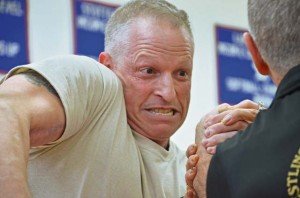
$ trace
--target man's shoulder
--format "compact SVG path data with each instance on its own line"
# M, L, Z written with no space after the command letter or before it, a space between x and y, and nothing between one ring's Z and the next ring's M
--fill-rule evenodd
M65 68L72 67L69 69L73 68L73 69L77 67L85 67L85 68L88 72L89 68L88 70L89 67L98 66L104 66L95 60L89 57L80 55L57 55L59 56L54 56L35 62L30 65L37 66L42 66L46 67L50 69L54 67L61 67Z

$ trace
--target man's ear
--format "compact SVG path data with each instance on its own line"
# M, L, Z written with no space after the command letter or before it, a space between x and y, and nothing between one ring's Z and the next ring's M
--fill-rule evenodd
M109 53L105 52L101 52L99 55L98 60L100 63L104 65L110 69L114 69L112 68L113 66L112 59Z
M263 59L252 37L249 32L247 32L243 34L243 37L246 45L252 57L252 59L259 73L263 75L269 75L270 73L269 67L265 61Z

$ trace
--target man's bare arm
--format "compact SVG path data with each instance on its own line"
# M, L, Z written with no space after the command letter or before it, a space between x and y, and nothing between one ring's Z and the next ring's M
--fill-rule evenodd
M204 122L204 120L203 120L197 125L196 132L196 142L198 146L197 154L199 157L198 163L197 166L197 173L194 180L193 185L198 197L205 198L206 198L206 186L207 174L210 163L212 156L213 155L208 154L205 147L199 143L203 141L202 140L204 136L204 130L205 130L203 126Z
M34 72L30 72L23 74L15 75L6 80L0 87L0 174L0 197L30 197L30 192L27 181L27 166L30 146L40 146L56 140L62 135L65 124L65 117L62 105L54 89L48 86L47 81Z

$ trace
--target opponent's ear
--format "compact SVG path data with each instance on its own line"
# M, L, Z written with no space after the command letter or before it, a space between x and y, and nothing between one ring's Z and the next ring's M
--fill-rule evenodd
M246 45L252 57L252 59L259 73L263 75L268 75L270 74L270 70L268 65L267 64L263 59L252 37L249 32L247 32L243 34L243 37Z
M101 52L99 55L98 60L100 63L104 65L110 69L112 69L112 64L113 66L112 61L112 59L109 53L105 52Z

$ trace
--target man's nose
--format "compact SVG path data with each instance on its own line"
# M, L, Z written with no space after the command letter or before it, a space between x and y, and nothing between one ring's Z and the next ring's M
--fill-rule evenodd
M155 94L159 96L165 100L165 101L170 102L176 97L176 92L175 87L174 80L170 74L165 74L167 75L162 75L160 79L157 83L155 91Z

